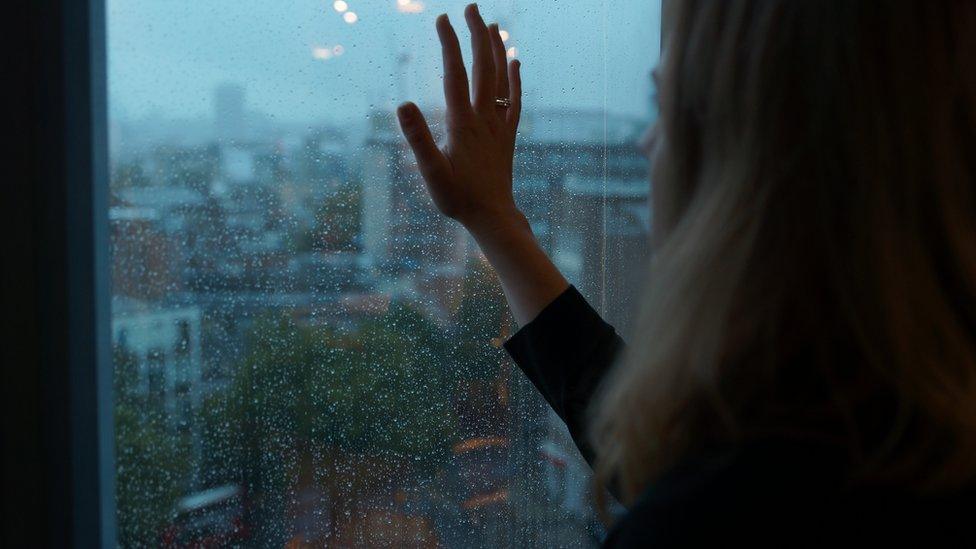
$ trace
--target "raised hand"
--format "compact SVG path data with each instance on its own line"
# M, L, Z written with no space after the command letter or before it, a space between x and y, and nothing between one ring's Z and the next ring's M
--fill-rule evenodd
M423 114L414 103L405 103L398 108L398 116L402 130L415 155L420 170L435 204L442 213L460 222L473 233L495 230L508 223L525 223L516 207L512 190L514 148L521 109L520 63L516 60L509 63L497 25L486 26L475 3L465 9L465 18L471 33L473 57L473 99L469 93L469 83L457 36L446 14L437 18L436 26L442 49L444 72L444 89L447 106L447 138L443 149L436 144Z
M469 94L469 85L457 37L446 15L437 18L437 30L442 46L444 70L444 84L447 107L447 140L443 149L438 147L420 110L410 102L397 109L401 127L414 153L428 189L437 207L445 214L461 222L473 236L498 275L516 321L525 325L569 286L535 239L528 222L515 205L512 189L514 147L521 109L521 86L519 61L508 63L504 45L496 25L487 27L473 3L466 8L465 17L472 34L473 64L473 99Z

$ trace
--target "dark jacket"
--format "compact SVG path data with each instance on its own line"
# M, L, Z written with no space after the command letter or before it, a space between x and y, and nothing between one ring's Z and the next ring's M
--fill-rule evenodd
M733 449L685 460L654 482L611 529L604 547L770 546L955 547L976 547L976 492L968 489L936 497L918 497L896 488L843 486L844 457L837 450L812 444L773 439L757 441ZM585 436L585 412L598 385L625 345L615 331L591 308L575 288L570 287L508 341L505 348L567 426L583 457L592 464L595 455Z

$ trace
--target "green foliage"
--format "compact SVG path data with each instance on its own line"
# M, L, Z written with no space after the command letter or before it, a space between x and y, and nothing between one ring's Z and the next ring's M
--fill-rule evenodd
M201 473L200 481L202 486L221 486L232 482L238 483L242 480L240 473L246 465L246 441L243 437L245 429L241 419L240 406L227 394L222 392L210 396L202 401L199 413L198 424L201 434L202 454L199 469Z
M500 286L495 275L485 262L473 261L469 264L463 284L463 298L457 316L457 331L456 344L452 353L454 362L465 379L472 380L476 379L483 380L492 379L497 373L498 365L507 358L503 350L492 345L492 341L502 335L502 328L508 321L508 309Z
M444 457L450 438L449 388L444 375L443 349L437 346L446 338L418 312L395 305L385 317L366 323L354 338L341 338L325 330L300 326L287 318L259 321L251 335L250 354L233 390L232 403L228 408L261 452L282 453L297 447L368 455L420 466L433 466Z
M161 532L172 519L175 502L182 496L189 467L189 444L167 423L165 412L159 405L137 390L136 358L120 349L115 349L115 383L116 491L120 545L124 547L153 547L158 545Z
M452 438L450 410L451 386L444 357L446 336L416 310L394 304L387 315L364 326L359 339L362 348L340 382L348 393L339 402L344 409L340 414L349 414L362 420L349 425L352 429L343 433L342 445L354 451L364 452L369 450L398 459L408 458L418 463L432 465L440 460Z
M309 466L338 502L370 491L362 486L383 484L383 476L412 472L419 477L428 477L445 463L458 430L452 408L459 382L494 379L504 354L490 343L500 335L507 310L493 274L483 263L472 263L464 284L464 298L457 314L457 329L448 335L415 308L394 303L384 315L365 320L352 335L341 335L328 329L300 325L287 316L271 317L256 322L244 343L245 357L230 389L204 398L193 426L201 444L200 463L192 463L202 487L237 482L249 491L256 515L249 520L256 525L276 525L288 507L287 495L308 481L298 479ZM124 547L154 546L163 528L172 521L175 502L189 491L190 441L169 423L161 402L139 392L135 358L119 350L116 354L116 421L120 539Z

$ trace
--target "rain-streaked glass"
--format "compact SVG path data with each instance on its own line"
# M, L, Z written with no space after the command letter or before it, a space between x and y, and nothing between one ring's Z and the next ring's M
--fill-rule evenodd
M395 124L394 107L405 99L418 102L438 132L443 116L439 46L432 25L437 14L447 11L458 30L469 61L461 1L432 0L108 0L111 225L118 533L123 547L591 547L604 532L592 503L589 473L561 423L500 347L516 328L491 270L461 226L436 214ZM487 0L478 4L487 20L500 22L511 54L523 61L524 111L516 158L515 193L541 244L592 304L626 334L649 226L647 164L636 142L654 118L650 73L659 52L660 2L637 0Z

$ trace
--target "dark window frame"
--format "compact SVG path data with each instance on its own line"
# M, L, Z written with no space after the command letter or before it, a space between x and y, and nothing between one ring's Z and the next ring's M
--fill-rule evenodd
M106 105L105 5L103 0L26 0L12 4L5 19L13 54L4 62L13 81L8 130L13 138L3 216L13 226L3 267L5 308L3 362L5 474L3 547L115 547L113 403L111 377Z

